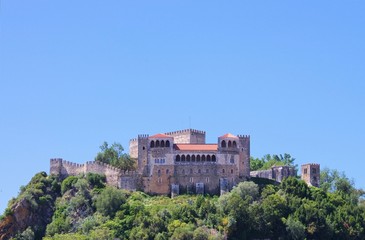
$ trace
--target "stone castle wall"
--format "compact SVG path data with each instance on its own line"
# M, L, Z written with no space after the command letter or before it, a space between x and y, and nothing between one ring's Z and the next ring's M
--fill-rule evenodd
M137 172L131 171L123 171L110 165L104 163L92 161L87 162L84 164L79 164L67 161L60 158L50 159L50 174L60 176L61 178L65 178L69 176L75 176L83 174L91 173L102 174L106 176L106 181L109 185L129 190L136 190L138 186L139 177Z
M294 167L284 166L275 166L270 169L267 170L251 171L250 174L251 177L256 177L269 179L274 180L277 182L281 182L286 178L290 176L296 176L296 173Z

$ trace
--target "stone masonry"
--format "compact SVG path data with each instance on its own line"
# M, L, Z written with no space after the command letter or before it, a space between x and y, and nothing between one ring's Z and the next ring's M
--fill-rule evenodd
M63 178L72 175L84 174L91 172L105 175L108 184L116 187L133 191L138 189L150 194L177 195L182 193L211 194L221 194L230 190L241 181L249 180L250 176L272 179L280 183L285 177L296 175L293 168L286 166L273 167L271 170L250 172L250 135L235 135L228 133L218 138L216 143L206 144L204 131L189 129L179 131L156 134L151 136L144 134L130 140L129 149L130 156L136 160L138 170L129 172L115 168L107 164L96 162L87 162L83 164L72 163L58 158L50 160L50 174L59 175Z

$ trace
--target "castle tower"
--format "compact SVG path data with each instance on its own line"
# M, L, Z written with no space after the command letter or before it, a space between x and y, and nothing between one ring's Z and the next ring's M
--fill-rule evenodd
M137 158L138 169L139 173L145 174L147 172L148 156L148 135L144 134L140 135L139 134L137 140L138 142L137 149L138 149L137 153L138 159Z
M206 137L205 135L205 131L203 131L192 129L184 129L186 130L182 130L173 132L164 133L174 138L174 143L181 144L179 143L188 144L205 144Z
M248 135L238 135L239 140L240 144L239 143L240 151L240 160L239 164L240 172L240 177L250 178L250 136Z
M312 186L319 187L320 183L320 165L318 164L311 163L309 164L305 164L301 166L301 179L305 181L308 184L306 185Z
M174 142L174 138L171 136L163 134L155 134L157 135L150 136L149 139L149 149L158 148L156 149L160 148L164 150L168 149L167 150L167 152L172 152Z
M239 158L237 162L235 162L236 165L239 173L239 177L243 177L248 178L250 177L250 140L249 136L244 136L242 135L236 136L232 134L228 133L218 138L218 152L222 153L235 155L238 154Z

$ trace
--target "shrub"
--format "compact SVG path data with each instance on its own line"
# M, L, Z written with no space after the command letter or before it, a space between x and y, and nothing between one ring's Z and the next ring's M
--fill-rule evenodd
M125 197L122 191L115 189L117 188L110 187L106 187L97 198L96 201L96 210L105 216L114 216L116 212L120 209L121 205L126 201Z
M105 187L106 177L107 176L103 175L92 173L88 173L87 172L86 179L91 187L94 188L103 188Z
M71 189L73 185L77 182L78 178L74 176L70 176L63 180L63 181L61 185L61 193L64 194L67 190Z

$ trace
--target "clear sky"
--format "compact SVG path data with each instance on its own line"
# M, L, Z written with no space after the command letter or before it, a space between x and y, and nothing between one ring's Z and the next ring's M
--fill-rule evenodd
M36 172L49 171L49 158L58 157L80 163L93 159L103 141L120 142L128 152L128 140L140 134L152 134L190 128L207 131L207 142L215 143L218 136L228 133L251 135L251 156L261 157L265 154L291 153L297 164L316 162L326 167L343 171L355 181L357 187L365 188L363 155L365 128L365 1L357 1L166 1L34 1L0 0L0 211L2 212L10 198L17 195L21 185L25 185Z

